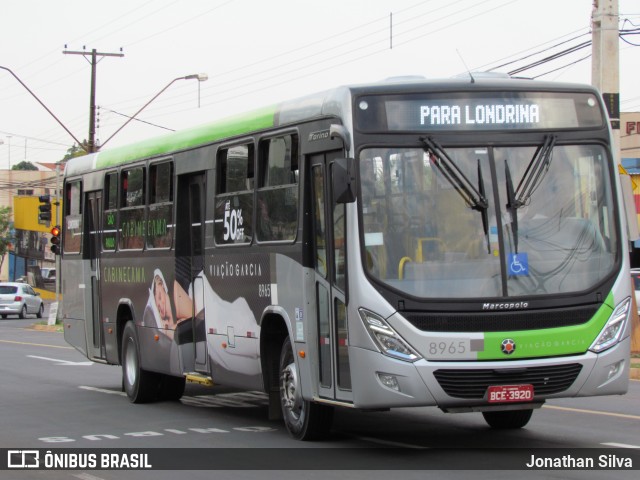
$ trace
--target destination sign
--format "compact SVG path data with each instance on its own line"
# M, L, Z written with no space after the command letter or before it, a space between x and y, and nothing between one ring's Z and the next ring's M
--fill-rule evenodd
M466 105L420 105L420 124L429 126L440 125L486 125L523 125L532 126L540 123L540 104L508 104L491 103L474 106Z
M356 120L358 128L362 131L424 131L461 130L466 131L481 130L528 130L601 127L604 123L601 111L594 95L587 93L507 92L500 94L486 93L444 94L364 96L359 98L356 103Z

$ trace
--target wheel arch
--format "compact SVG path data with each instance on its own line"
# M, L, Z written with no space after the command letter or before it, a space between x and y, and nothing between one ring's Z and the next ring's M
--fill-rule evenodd
M264 390L268 394L269 400L269 419L274 420L281 419L282 415L280 403L279 364L282 347L287 336L291 335L284 316L276 312L266 312L261 321L260 342L260 358Z
M127 301L121 301L118 307L116 315L116 328L117 338L118 354L119 364L122 364L122 339L125 326L129 321L134 321L134 327L135 325L135 320L133 306L130 301L126 300Z

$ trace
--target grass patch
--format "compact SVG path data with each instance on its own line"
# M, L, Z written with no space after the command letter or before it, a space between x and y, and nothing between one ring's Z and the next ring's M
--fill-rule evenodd
M64 331L64 327L62 323L58 322L53 325L48 325L48 322L42 321L32 324L31 328L35 330L43 331L58 332L60 333Z

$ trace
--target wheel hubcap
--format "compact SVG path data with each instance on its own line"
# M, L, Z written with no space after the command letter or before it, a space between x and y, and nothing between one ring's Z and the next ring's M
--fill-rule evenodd
M128 385L134 385L136 380L137 368L137 359L133 341L130 337L127 342L126 348L125 359L125 369L127 381Z
M290 411L293 416L298 417L300 416L302 408L302 400L300 392L298 388L298 378L297 369L294 363L291 363L284 368L282 372L282 383L281 387L283 404L286 409Z

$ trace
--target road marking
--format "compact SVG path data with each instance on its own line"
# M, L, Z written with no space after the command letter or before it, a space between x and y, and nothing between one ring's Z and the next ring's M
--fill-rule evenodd
M32 358L55 362L59 365L68 366L90 366L94 363L89 361L87 362L75 362L45 357L31 355L27 355L27 357Z
M602 443L602 445L604 445L619 448L639 449L640 449L640 446L626 444L611 442L607 443Z
M625 414L610 412L606 412L593 410L564 407L548 405L543 405L542 409L543 408L547 409L551 409L581 413L585 413L599 415L610 416L622 418L626 418L636 420L640 420L640 416L636 415Z
M80 473L78 474L72 474L72 476L77 478L80 480L105 480L101 477L99 477L86 473Z
M124 392L119 391L100 388L96 387L86 386L79 386L78 388L85 390L98 392L103 393L111 394L115 395L126 396L126 393Z
M15 341L5 340L0 340L0 343L5 343L16 344L33 346L46 347L64 349L68 349L72 350L75 348L68 346L62 346L46 344L42 344L26 342Z
M400 448L419 449L430 449L430 447L423 446L412 444L405 443L401 442L390 441L372 437L358 436L354 436L353 438L363 441L394 447Z
M204 407L221 408L225 407L240 408L253 408L268 405L268 398L265 393L254 391L256 392L243 392L229 393L214 395L192 396L183 396L180 401L186 405L196 407ZM95 387L85 386L79 386L78 388L85 390L115 395L126 396L125 392Z

